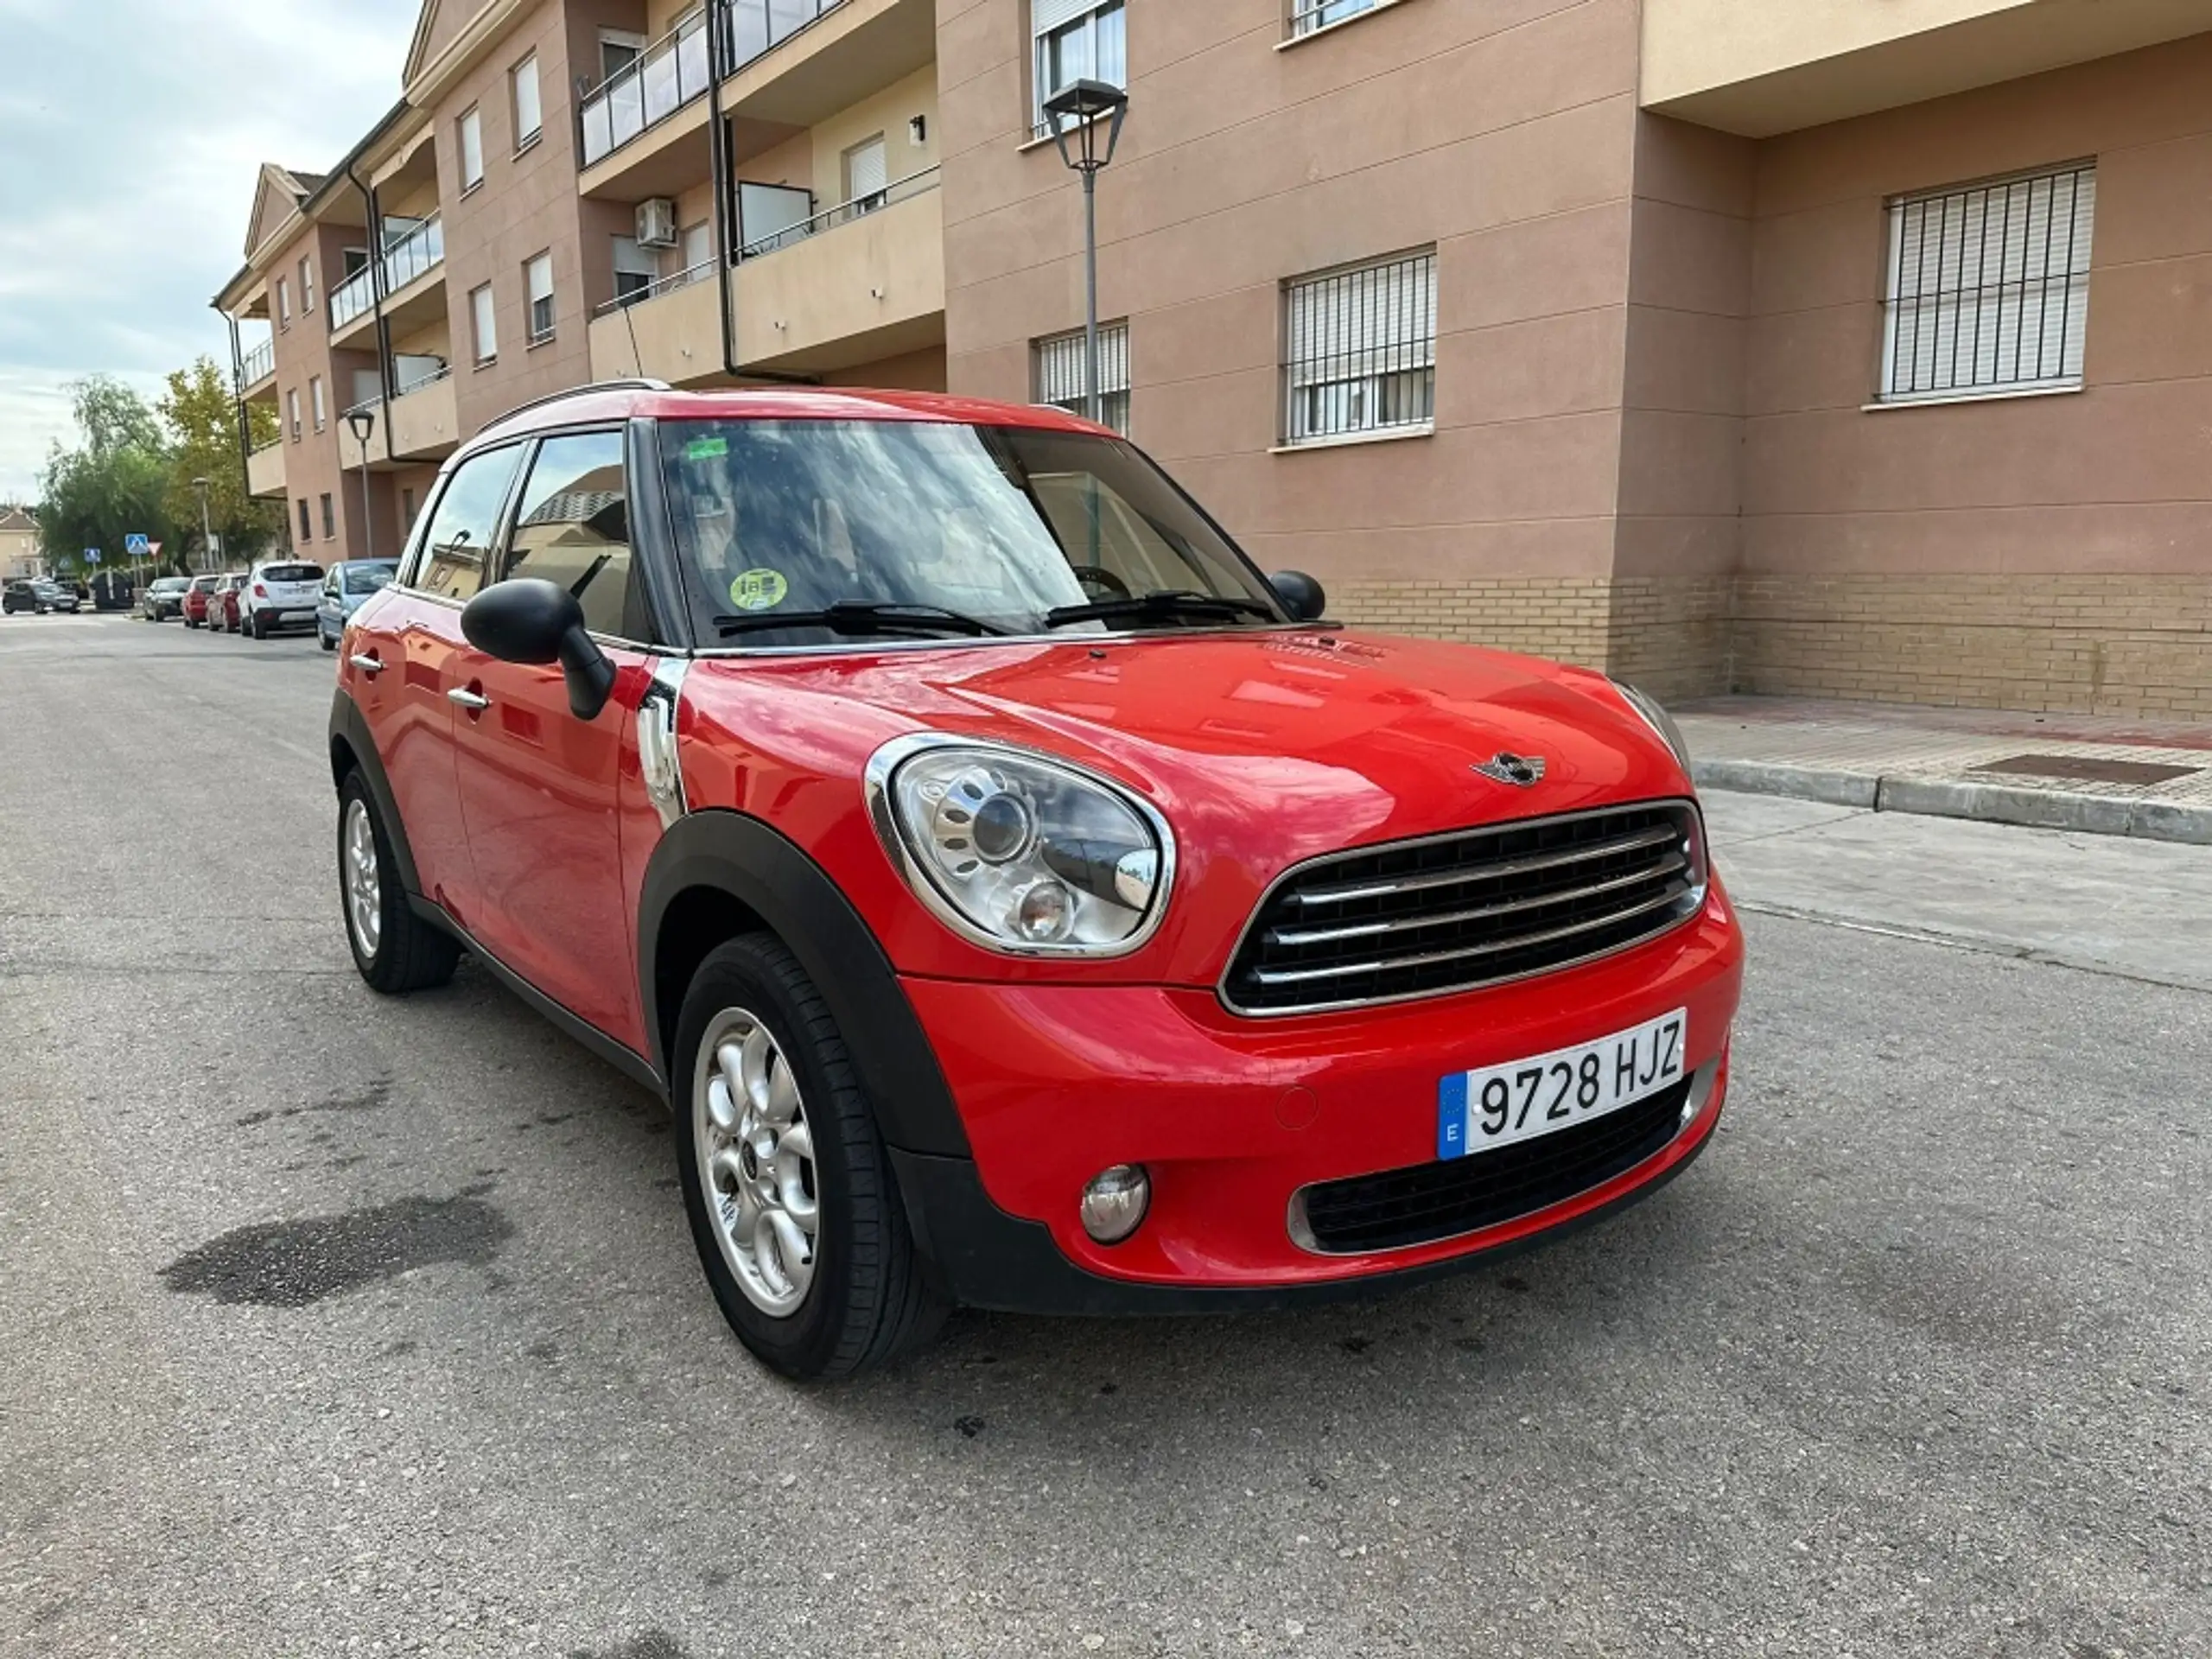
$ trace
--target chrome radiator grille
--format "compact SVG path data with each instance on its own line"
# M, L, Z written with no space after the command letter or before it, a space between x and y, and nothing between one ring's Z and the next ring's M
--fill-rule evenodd
M1295 868L1270 888L1236 952L1220 991L1229 1007L1253 1015L1307 1012L1435 995L1539 974L1627 948L1669 930L1697 911L1706 891L1706 861L1700 817L1689 802L1662 802L1516 823L1332 855Z

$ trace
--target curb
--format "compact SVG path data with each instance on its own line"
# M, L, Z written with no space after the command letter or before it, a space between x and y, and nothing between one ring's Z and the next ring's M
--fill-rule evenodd
M1949 779L1877 775L1744 760L1699 760L1693 767L1693 779L1700 789L1777 796L1853 808L2212 846L2212 806L1986 784Z

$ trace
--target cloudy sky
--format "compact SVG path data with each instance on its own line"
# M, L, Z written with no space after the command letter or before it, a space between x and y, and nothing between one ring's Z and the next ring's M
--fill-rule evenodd
M320 171L332 165L394 103L418 0L0 0L0 500L36 498L36 478L53 442L69 434L66 383L90 372L114 372L150 393L163 374L204 353L228 363L227 330L208 300L239 265L257 167L264 159Z

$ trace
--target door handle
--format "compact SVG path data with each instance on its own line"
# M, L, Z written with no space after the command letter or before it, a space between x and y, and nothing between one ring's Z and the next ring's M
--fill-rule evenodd
M372 677L383 671L384 665L376 655L366 653L355 653L349 656L348 661L352 666L365 674Z
M480 712L491 707L491 699L475 691L462 687L448 690L447 696L450 701L473 712Z

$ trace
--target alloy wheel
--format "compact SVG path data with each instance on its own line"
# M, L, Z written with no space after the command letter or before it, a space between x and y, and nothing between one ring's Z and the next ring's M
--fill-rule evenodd
M381 890L374 828L365 801L356 798L347 803L343 876L346 889L348 919L357 945L365 959L374 961L381 936Z
M766 1024L748 1010L729 1007L709 1021L696 1068L693 1112L696 1164L712 1227L722 1255L747 1299L771 1318L789 1318L803 1305L816 1271L820 1222L811 1134L796 1072Z

